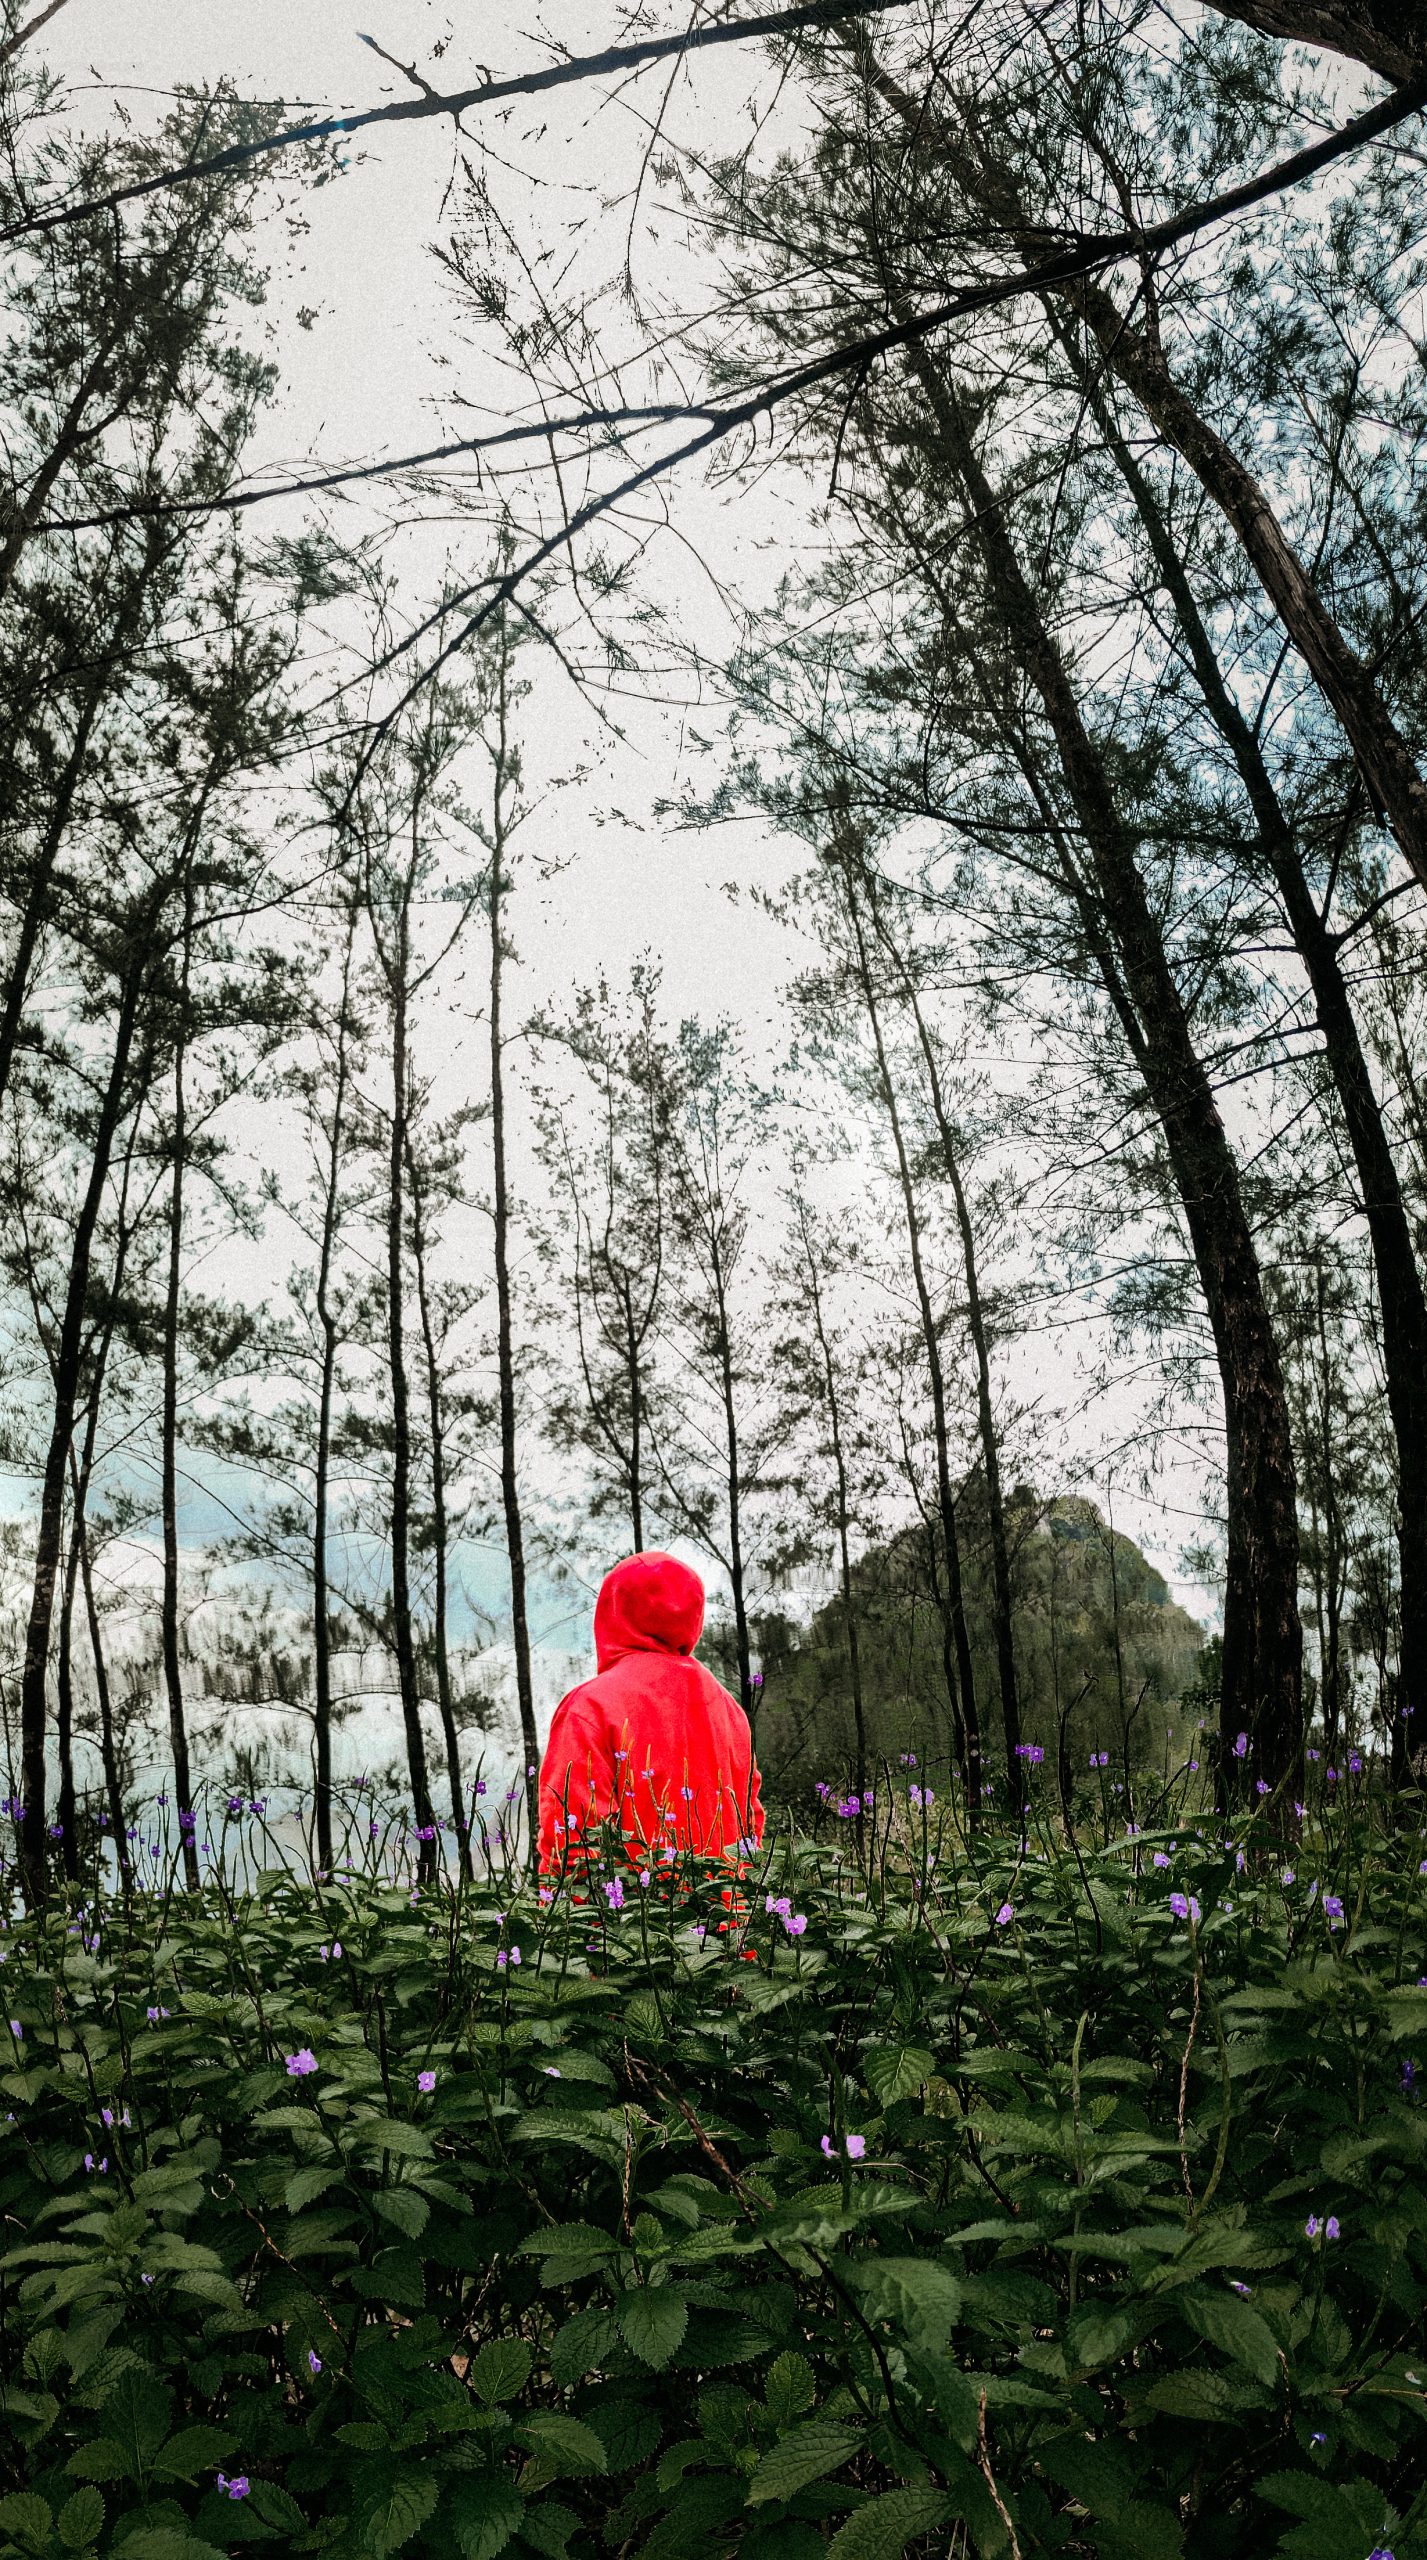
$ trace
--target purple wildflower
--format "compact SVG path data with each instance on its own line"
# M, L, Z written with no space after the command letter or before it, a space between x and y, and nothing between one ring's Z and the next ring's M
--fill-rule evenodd
M312 2049L302 2048L286 2057L286 2071L288 2076L299 2077L310 2075L318 2069L318 2063Z

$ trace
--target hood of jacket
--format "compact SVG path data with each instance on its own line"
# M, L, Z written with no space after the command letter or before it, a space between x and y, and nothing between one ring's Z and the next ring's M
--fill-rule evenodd
M623 1560L604 1577L593 1616L598 1671L603 1673L630 1652L644 1651L676 1656L690 1656L703 1628L705 1590L696 1572L675 1558L659 1551L647 1551Z

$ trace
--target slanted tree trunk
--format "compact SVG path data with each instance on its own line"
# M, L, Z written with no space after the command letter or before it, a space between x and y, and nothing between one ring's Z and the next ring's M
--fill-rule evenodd
M1384 1380L1397 1455L1397 1536L1401 1615L1399 1692L1391 1742L1396 1779L1427 1747L1427 1303L1402 1186L1355 1017L1336 937L1308 884L1290 823L1279 799L1256 733L1229 691L1178 547L1149 484L1069 331L1060 332L1061 344L1078 369L1105 439L1129 490L1176 613L1208 712L1231 752L1259 831L1259 839L1306 973L1356 1172L1377 1276Z
M957 395L922 348L911 348L908 362L929 403L938 438L969 504L970 526L996 610L1045 713L1080 827L1098 918L1093 946L1114 943L1112 994L1118 986L1133 1022L1132 1050L1160 1125L1205 1298L1220 1370L1225 1415L1227 1536L1221 1734L1230 1745L1240 1729L1252 1736L1258 1772L1292 1796L1300 1792L1302 1639L1297 1602L1298 1545L1293 1452L1281 1366L1235 1163L1206 1072L1198 1054L1135 852L1097 748L1084 724L1070 677L1016 554L1002 508L980 461Z
M54 1365L53 1410L42 1480L31 1599L21 1679L21 1764L24 1819L17 1823L17 1854L23 1890L32 1909L41 1901L45 1885L47 1777L45 1759L49 1649L61 1546L65 1483L77 1400L92 1249L115 1139L123 1112L129 1061L147 965L146 931L138 929L127 953L109 1068L94 1127L91 1158L72 1243L64 1306Z
M1181 454L1236 535L1283 627L1343 726L1373 807L1391 829L1417 880L1427 887L1427 780L1387 707L1372 671L1353 651L1299 558L1263 486L1176 381L1165 355L1151 299L1151 325L1138 327L1107 286L1088 276L1054 291L1090 330L1105 368L1126 385L1167 443ZM955 156L958 179L975 202L1008 233L1032 278L1045 255L1045 236L1028 220L1013 173L997 159L973 110L957 128L907 92L882 66L870 45L854 34L846 39L872 89L890 105L913 140ZM1285 15L1314 16L1313 0L1287 0ZM1418 70L1427 75L1427 41L1418 28ZM1368 8L1335 13L1367 21Z
M1394 87L1427 82L1427 30L1421 0L1210 0L1214 9L1263 35L1343 55L1365 65Z
M26 871L23 900L19 910L15 944L0 1006L0 1099L7 1093L41 933L50 905L55 865L69 825L104 690L98 682L92 685L81 705L69 749L55 782L43 834Z

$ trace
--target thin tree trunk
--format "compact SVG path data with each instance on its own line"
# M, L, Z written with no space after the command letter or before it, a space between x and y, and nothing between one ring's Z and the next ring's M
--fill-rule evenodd
M751 1726L756 1725L757 1702L754 1695L743 1546L741 1457L727 1294L727 1278L717 1228L717 1213L710 1209L710 1272L714 1289L717 1328L721 1402L724 1419L729 1531L729 1568L734 1614L740 1700Z
M1314 1258L1314 1316L1319 1359L1319 1458L1323 1490L1326 1616L1323 1625L1323 1674L1325 1739L1330 1758L1335 1754L1339 1740L1342 1700L1341 1653L1341 1612L1343 1545L1335 1475L1331 1420L1334 1384L1327 1334L1324 1274L1321 1252Z
M625 1273L621 1291L625 1322L626 1355L630 1398L630 1459L629 1484L633 1553L641 1553L644 1546L643 1523L642 1465L643 1401L640 1355L641 1343L635 1324L631 1283Z
M938 1331L924 1264L919 1213L897 1097L886 1049L851 855L836 851L832 857L842 883L847 919L854 939L860 992L873 1040L880 1087L896 1158L908 1236L909 1253L920 1316L932 1408L938 1508L944 1553L947 1629L958 1678L949 1687L955 1723L955 1690L960 1691L960 1723L964 1739L963 1777L971 1819L979 1819L983 1784L982 1742L965 1608L956 1506L951 1479L945 1379Z
M992 1393L989 1345L973 1224L960 1168L958 1151L946 1108L935 1050L913 978L885 925L874 893L868 902L880 940L896 966L922 1050L944 1166L953 1195L967 1291L967 1317L976 1365L978 1420L987 1498L992 1577L992 1608L1008 1780L1013 1799L1025 1773L1018 1768L1021 1728L1014 1646L1013 1601L999 1451Z
M1280 1360L1234 1160L1205 1069L1199 1057L1142 874L1097 748L1084 725L1067 670L1015 553L999 500L985 475L957 398L922 348L912 348L908 360L929 401L941 441L970 502L973 532L997 609L1049 723L1094 875L1095 897L1137 1026L1133 1050L1161 1127L1205 1295L1223 1387L1226 1445L1227 1540L1221 1740L1246 1729L1253 1738L1260 1772L1291 1796L1301 1793L1301 1631L1297 1603L1297 1532L1294 1460Z
M349 1000L356 908L349 911L337 1036L336 1069L324 1194L315 1305L322 1339L315 1461L312 1557L313 1593L315 1802L318 1869L326 1876L333 1867L332 1699L332 1661L328 1564L328 1531L333 1406L336 1386L339 1328L332 1302L332 1276L340 1214L340 1178L349 1067Z
M808 1275L808 1292L824 1383L836 1489L840 1585L849 1667L855 1736L855 1791L861 1804L867 1789L867 1756L865 1712L860 1653L860 1633L854 1601L849 1539L850 1519L849 1485L836 1370L827 1333L814 1242L808 1227L806 1205L799 1199L799 1224Z
M44 833L30 865L0 1015L0 1100L8 1092L35 956L49 905L55 864L69 824L101 698L101 688L96 683L83 704L66 760L56 781Z
M403 896L390 981L393 1031L391 1126L387 1215L388 1347L392 1409L392 1507L391 1530L393 1638L418 1846L418 1874L426 1880L434 1873L436 1858L435 1827L422 1726L410 1591L411 1452L408 1384L404 1334L404 1175L409 1110L407 1028L410 917L408 896Z
M112 1697L102 1639L101 1625L93 1584L92 1559L84 1510L76 1505L75 1534L79 1554L100 1721L100 1750L120 1881L127 1895L131 1874L124 1819L124 1807L113 1721Z
M445 1429L439 1360L429 1294L422 1194L413 1152L408 1142L408 1175L412 1207L412 1247L425 1362L432 1479L434 1581L433 1644L439 1711L446 1754L448 1785L462 1877L470 1881L473 1873L459 1743L454 1710L448 1646L448 1563L449 1545L445 1465Z
M60 1829L60 1859L67 1883L77 1882L79 1871L76 1819L77 1797L73 1764L73 1693L72 1624L79 1560L78 1524L72 1520L64 1567L56 1667L56 1736L59 1771L57 1818Z
M1398 1486L1397 1536L1401 1605L1399 1701L1392 1734L1393 1773L1398 1781L1427 1746L1427 1302L1404 1196L1341 963L1339 942L1309 889L1295 841L1257 737L1226 685L1187 572L1156 498L1105 401L1095 395L1089 367L1080 367L1103 433L1140 516L1165 587L1175 607L1207 709L1234 758L1309 984L1356 1171L1378 1282L1384 1379L1396 1446ZM1079 357L1068 331L1060 341L1073 362Z
M105 1317L94 1352L82 1451L77 1459L72 1434L68 1454L70 1494L70 1536L57 1682L60 1730L61 1796L60 1815L67 1843L74 1820L74 1787L71 1767L66 1808L65 1773L70 1754L64 1735L72 1677L72 1619L76 1571L82 1575L100 1715L101 1759L121 1881L127 1882L127 1862L124 1855L122 1797L114 1749L111 1701L93 1597L87 1539L87 1508L93 1473L105 1378L133 1226L125 1216L137 1131L137 1115L131 1129L120 1187L118 1240Z
M161 1640L176 1802L186 1886L190 1892L198 1891L199 1875L179 1633L179 1569L177 1485L178 1364L186 1146L185 1072L193 926L192 854L185 869L181 963L173 1067L174 1088L173 1163L169 1224L169 1255L163 1333L162 1432L161 1475L163 1570L161 1605Z
M61 1543L64 1491L77 1396L91 1255L115 1137L122 1112L127 1071L145 972L145 955L137 947L129 952L108 1076L95 1127L92 1156L74 1236L54 1376L54 1404L42 1483L31 1600L21 1681L21 1762L24 1817L18 1825L17 1852L24 1891L31 1908L38 1906L45 1885L47 1780L45 1760L49 1647Z
M513 1309L510 1267L510 1201L507 1175L502 1002L505 947L501 923L507 883L504 861L506 837L504 793L510 765L509 736L508 648L502 631L489 890L490 956L490 1052L493 1171L493 1237L497 1306L497 1342L502 1494L511 1594L512 1639L523 1753L528 1853L534 1859L538 1834L538 1741L534 1710L523 1525L519 1491Z

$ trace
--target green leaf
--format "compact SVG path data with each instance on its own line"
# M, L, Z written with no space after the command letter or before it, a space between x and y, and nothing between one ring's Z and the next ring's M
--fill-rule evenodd
M935 2070L935 2055L923 2047L883 2045L869 2048L863 2055L863 2074L868 2087L883 2109L920 2089Z
M86 2481L112 2481L125 2476L127 2469L125 2457L119 2446L107 2438L101 2438L82 2446L70 2457L66 2467L71 2476Z
M558 2502L543 2502L540 2506L527 2511L521 2527L523 2541L546 2560L565 2560L566 2546L579 2521L573 2511Z
M292 2535L304 2535L307 2530L307 2522L300 2507L286 2489L274 2483L258 2479L253 2481L250 2494L251 2508L262 2520Z
M392 2456L364 2464L357 2475L354 2512L364 2550L380 2560L403 2547L429 2518L439 2501L441 2477L408 2456Z
M656 2288L640 2287L623 2293L615 2306L621 2334L632 2352L657 2371L667 2365L683 2340L688 2323L688 2301L683 2293L669 2286Z
M1283 2560L1345 2560L1345 2555L1368 2550L1370 2541L1380 2547L1395 2542L1396 2516L1378 2487L1362 2478L1337 2486L1305 2474L1275 2474L1258 2485L1256 2493L1298 2514L1303 2520L1285 2532L1276 2548Z
M141 2367L126 2368L101 2408L106 2434L119 2447L130 2476L137 2480L150 2465L171 2430L172 2394Z
M826 2420L815 2419L791 2430L763 2455L754 2472L748 2492L749 2505L788 2499L804 2486L841 2467L857 2449L863 2440L859 2430Z
M340 2165L334 2166L311 2165L297 2168L287 2178L284 2189L284 2201L288 2211L297 2212L343 2179L345 2173Z
M434 2147L429 2136L421 2127L404 2118L372 2118L362 2120L352 2129L350 2140L353 2147L372 2147L388 2153L412 2158L429 2159L434 2157Z
M394 2246L380 2251L369 2269L356 2269L348 2279L354 2290L367 2299L404 2308L420 2308L424 2302L424 2270L421 2260L413 2250Z
M191 2535L180 2526L163 2525L159 2526L142 2526L115 2539L113 2546L114 2560L227 2560L227 2556L209 2543Z
M32 2492L17 2492L0 2499L0 2531L29 2550L42 2553L50 2541L53 2525L52 2513L47 2500Z
M182 2429L164 2442L155 2460L156 2475L165 2480L193 2480L199 2472L230 2458L234 2440L231 2432L203 2425Z
M561 2388L570 2388L604 2363L610 2354L619 2344L619 2326L613 2311L595 2305L576 2314L557 2331L549 2350L549 2362L552 2379Z
M846 2272L857 2285L870 2318L888 2320L903 2332L911 2345L922 2352L937 2353L944 2348L961 2306L961 2287L949 2270L933 2259L877 2257L846 2262Z
M552 2227L530 2233L520 2242L517 2254L543 2257L563 2265L568 2263L573 2266L595 2264L617 2253L619 2244L610 2234L588 2225L577 2224Z
M1264 2317L1248 2302L1235 2294L1195 2288L1186 2290L1179 2298L1179 2307L1198 2334L1221 2349L1266 2384L1276 2382L1281 2367L1276 2343Z
M604 2474L608 2468L605 2444L589 2425L563 2412L537 2411L523 2419L517 2431L518 2440L531 2451L544 2478L581 2477Z
M1157 2382L1145 2395L1148 2406L1170 2416L1210 2423L1229 2423L1241 2420L1244 2408L1244 2386L1208 2368L1188 2367Z
M372 2197L373 2206L379 2216L393 2225L409 2238L418 2238L429 2221L430 2206L426 2198L410 2186L398 2186L379 2191Z
M73 2493L60 2509L55 2525L59 2538L68 2550L78 2553L97 2540L105 2520L105 2503L98 2489L92 2486L84 2486Z
M1065 2353L1073 2373L1092 2372L1119 2359L1135 2341L1142 2328L1133 2310L1123 2304L1097 2298L1081 2306L1073 2316L1067 2328Z
M781 2431L813 2404L816 2392L811 2366L803 2355L793 2351L785 2351L776 2358L765 2379L765 2399L770 2416Z
M598 2401L587 2412L587 2420L605 2448L608 2471L613 2475L635 2467L648 2460L661 2441L662 2429L656 2413L637 2399L621 2395Z
M834 2536L829 2547L829 2560L895 2560L913 2536L932 2528L943 2519L947 2502L941 2494L923 2485L890 2491L855 2511Z
M524 2340L505 2338L490 2341L479 2351L470 2368L470 2380L479 2396L489 2407L516 2397L528 2381L533 2363L532 2351Z
M443 2515L448 2517L460 2560L496 2560L525 2519L525 2507L512 2479L502 2474L485 2474L462 2479L449 2495Z

